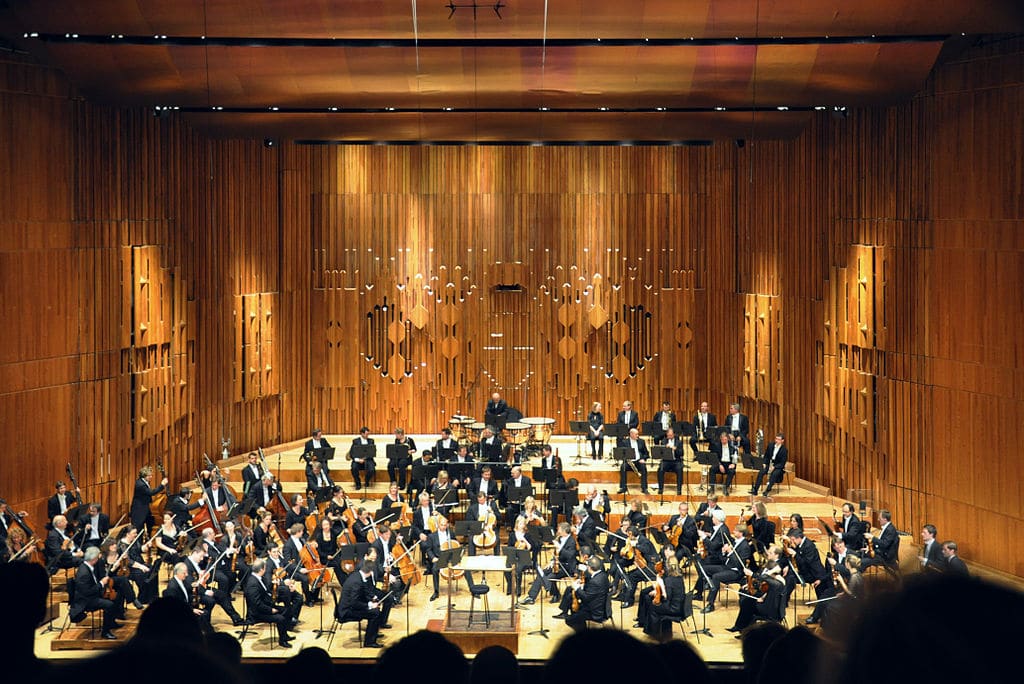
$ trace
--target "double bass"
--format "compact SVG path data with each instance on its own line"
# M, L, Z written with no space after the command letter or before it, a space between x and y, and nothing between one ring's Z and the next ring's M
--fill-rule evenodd
M151 501L149 508L151 514L155 520L159 521L162 517L167 501L167 487L163 487L159 493L153 495ZM157 470L160 474L161 481L168 476L161 460L158 456L155 460Z
M276 496L268 503L267 508L274 516L276 521L285 521L287 518L287 512L289 508L287 501L281 490L279 483L275 477L274 486L276 490ZM269 474L273 471L271 471L264 455L261 447L258 447L258 455L265 473Z
M211 498L207 489L203 487L200 475L197 471L195 474L195 481L201 492L204 500L204 505L198 514L193 516L192 520L193 524L201 532L208 528L214 529L217 537L221 536L222 532L219 520Z

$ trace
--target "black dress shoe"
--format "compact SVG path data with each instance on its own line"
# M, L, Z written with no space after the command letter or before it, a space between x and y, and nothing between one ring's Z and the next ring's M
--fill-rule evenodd
M733 626L732 627L728 627L727 626L726 631L733 632L738 632L742 631L740 629Z
M389 624L383 624L385 625L381 625L380 629L391 629L393 625Z
M438 597L438 593L435 592L434 594L433 592L429 598L430 601L433 601L437 599Z
M617 493L622 494L627 493L627 489L622 488L620 489L619 489Z
M707 614L715 611L715 607L714 604L710 604L706 606L700 611L703 614Z
M290 648L292 645L292 640L289 638L285 639L279 639L278 644L281 647L286 648Z
M132 604L134 608L140 610L144 609L145 606L140 601L136 599Z
M368 648L380 649L384 648L384 645L378 641L373 642L364 644L363 647Z
M552 616L554 619L558 619L563 620L567 618L569 616L564 612L560 612Z
M528 597L518 602L521 605L531 605L535 603L535 599L531 598L532 597Z
M232 626L243 626L246 624L246 620L243 618L237 616L232 618Z
M550 603L556 603L560 601L560 595L556 593L553 593L550 598Z
M634 601L630 600L627 600L627 601L623 603L622 608L624 609L628 609L634 606Z
M110 630L101 632L101 638L107 640L116 640L119 638L114 634Z
M808 617L804 622L808 625L812 625L819 624L820 620L818 618L812 617Z

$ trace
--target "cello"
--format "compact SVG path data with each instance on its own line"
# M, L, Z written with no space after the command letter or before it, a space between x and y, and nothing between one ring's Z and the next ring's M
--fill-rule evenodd
M193 516L193 526L199 529L200 533L207 528L213 528L217 537L221 536L222 532L219 520L211 498L207 489L203 487L200 475L197 470L195 474L195 481L197 485L202 493L204 504L200 512Z
M307 576L310 581L310 589L312 591L321 586L325 582L330 582L333 577L333 572L322 563L315 547L310 544L310 542L305 542L299 552L299 555L302 566L307 569Z

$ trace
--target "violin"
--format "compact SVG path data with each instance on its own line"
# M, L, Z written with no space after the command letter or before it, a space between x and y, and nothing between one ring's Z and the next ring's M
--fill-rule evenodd
M707 559L708 553L706 546L702 537L698 535L696 550L701 559ZM698 529L702 531L706 523L702 518L698 523Z
M654 585L654 591L652 599L652 604L657 606L662 604L664 597L663 581L659 575Z
M580 599L578 593L574 590L572 593L571 609L574 613L579 611L580 605ZM582 586L585 586L587 574L585 570L580 570L578 578Z

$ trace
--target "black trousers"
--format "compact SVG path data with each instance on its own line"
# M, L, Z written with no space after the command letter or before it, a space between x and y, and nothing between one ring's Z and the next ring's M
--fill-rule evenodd
M406 457L388 461L387 471L391 482L396 482L401 490L405 489L408 469L411 464L411 459Z
M682 481L682 474L683 470L681 461L673 460L675 461L662 461L658 469L657 477L660 490L664 490L665 482L664 484L666 471L674 472L676 476L676 493L681 495Z
M643 493L647 493L648 487L648 473L645 461L632 461L639 473L641 484L641 489ZM620 467L620 489L626 489L627 473L632 472L632 469L625 460Z
M724 478L724 488L727 490L731 488L733 480L735 476L736 470L735 466L729 466L725 467L725 474L722 473L723 466L720 463L711 469L710 478L710 485L713 489L720 478Z
M362 620L367 620L367 627L364 636L364 647L376 642L381 625L384 624L383 613L378 609L369 609L365 607L354 607L345 612L337 611L336 616L339 622Z
M363 463L359 463L353 460L351 467L351 471L356 489L360 488L362 484L360 477L360 472L365 473L365 484L368 486L372 484L375 478L376 472L376 467L375 463L372 459L368 459Z
M783 480L784 472L784 468L773 468L768 479L768 490ZM753 486L753 492L756 494L762 483L764 477L768 472L769 468L765 465L758 473Z

